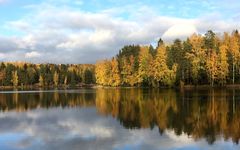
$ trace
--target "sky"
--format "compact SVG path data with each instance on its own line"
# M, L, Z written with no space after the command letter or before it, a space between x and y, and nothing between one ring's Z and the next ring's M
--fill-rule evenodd
M103 59L110 58L117 54L120 49L125 45L139 44L143 45L154 44L161 38L167 42L171 42L177 38L184 39L194 33L203 34L210 29L217 33L228 32L240 28L240 0L149 0L0 0L0 61L23 61L35 63L94 63L98 60Z

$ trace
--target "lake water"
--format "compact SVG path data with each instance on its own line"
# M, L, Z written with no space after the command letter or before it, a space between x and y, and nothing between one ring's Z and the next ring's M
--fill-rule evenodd
M183 91L167 89L142 89L127 88L123 89L90 89L39 91L9 91L0 92L0 150L20 150L24 149L45 150L130 150L188 150L215 149L219 150L234 149L240 149L239 139L240 137L240 90L234 89L217 89L187 90Z

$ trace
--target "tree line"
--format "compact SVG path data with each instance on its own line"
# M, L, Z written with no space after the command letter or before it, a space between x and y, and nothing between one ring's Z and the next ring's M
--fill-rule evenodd
M124 46L115 57L109 60L108 59L99 61L96 63L95 68L96 83L105 86L147 86L156 87L167 86L169 87L179 85L205 85L207 84L212 86L217 85L222 85L240 83L240 33L235 29L231 34L229 33L217 34L210 30L203 35L199 34L194 34L183 41L177 39L171 44L166 44L160 38L155 49L152 45L146 46L134 45Z
M41 87L50 86L76 86L82 84L91 84L95 83L94 65L88 64L76 65L70 64L72 65L58 64L60 65L54 64L33 64L29 63L17 62L12 63L2 62L0 65L0 86L30 86L37 85Z
M110 59L101 60L94 64L81 64L77 65L69 64L66 65L48 64L15 63L2 62L0 65L0 86L18 86L23 85L56 86L73 86L81 84L97 84L105 86L111 86L115 87L120 86L141 86L160 87L165 86L169 87L181 85L219 85L223 86L227 84L240 84L240 33L235 29L230 35L229 33L217 34L210 30L203 35L199 34L194 34L185 40L176 39L172 44L166 44L160 38L156 47L151 46L133 45L124 46L114 58Z

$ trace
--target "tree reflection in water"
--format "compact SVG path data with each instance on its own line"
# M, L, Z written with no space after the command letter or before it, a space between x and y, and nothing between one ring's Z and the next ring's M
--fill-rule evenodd
M234 143L238 144L240 136L240 108L240 90L234 89L221 89L187 90L177 91L179 90L165 89L143 89L129 88L115 89L111 88L107 89L79 90L71 92L67 91L20 93L0 93L0 111L26 111L31 109L60 107L64 108L73 107L96 107L100 115L110 115L119 120L120 124L126 128L130 129L143 128L148 128L152 129L157 126L159 129L159 133L162 134L165 130L169 129L174 131L176 135L186 134L197 140L201 138L205 138L209 144L213 144L218 137L223 136L226 140L231 138Z

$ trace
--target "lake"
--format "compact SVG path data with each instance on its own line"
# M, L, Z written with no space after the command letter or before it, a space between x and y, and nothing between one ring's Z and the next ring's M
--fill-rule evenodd
M163 89L148 89L128 88L116 89L110 88L108 89L88 89L66 90L30 91L4 91L0 92L0 149L9 150L20 150L24 149L28 150L32 149L37 150L79 150L167 150L186 150L192 149L196 150L205 149L213 150L240 149L239 139L240 137L240 89L211 89L185 90Z

